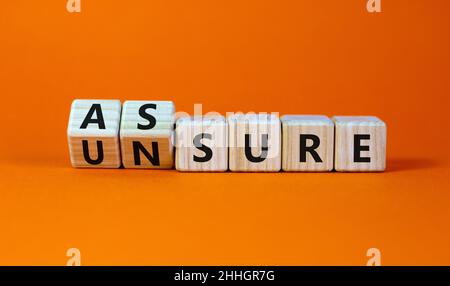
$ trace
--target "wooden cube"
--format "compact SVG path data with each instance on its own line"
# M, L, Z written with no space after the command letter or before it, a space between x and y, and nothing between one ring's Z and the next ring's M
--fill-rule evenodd
M177 120L176 129L176 136L177 140L176 147L176 169L180 171L200 171L213 172L226 171L228 168L228 125L224 117L219 116L208 116L182 117Z
M333 162L334 138L334 123L327 116L317 115L286 115L281 117L282 127L282 169L285 171L331 171L334 166Z
M74 100L72 104L68 127L68 139L71 162L73 167L116 168L120 167L121 163L121 158L119 142L119 128L121 112L121 104L119 100Z
M173 102L169 101L126 101L123 106L122 117L120 132L120 137L122 156L122 161L125 168L169 169L173 168L174 160L174 138L175 108Z
M281 128L279 116L272 114L236 114L228 117L229 131L229 165L231 171L252 172L276 172L281 170Z
M377 117L367 116L336 116L332 118L335 123L335 171L347 171L351 172L364 171L384 171L386 164L386 124Z

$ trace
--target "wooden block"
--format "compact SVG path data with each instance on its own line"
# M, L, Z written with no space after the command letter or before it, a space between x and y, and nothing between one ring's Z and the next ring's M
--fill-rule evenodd
M176 136L177 140L176 147L176 169L180 171L200 171L213 172L226 171L228 168L228 124L223 116L200 116L198 117L182 117L177 120L176 129Z
M347 171L351 172L362 171L384 171L386 164L386 127L385 123L376 117L368 116L336 116L332 118L335 123L335 171Z
M334 166L333 162L334 138L334 123L326 116L316 115L286 115L281 117L282 127L282 169L285 171L331 171Z
M68 127L68 139L71 162L73 167L116 168L120 167L121 163L119 140L119 129L121 110L121 104L119 100L74 100L72 104Z
M173 168L174 160L174 138L175 108L173 102L169 101L126 101L123 106L120 136L123 166L127 168L169 169Z
M229 131L229 163L231 171L256 172L276 172L281 170L281 129L280 120L278 116L271 114L236 114L228 117Z

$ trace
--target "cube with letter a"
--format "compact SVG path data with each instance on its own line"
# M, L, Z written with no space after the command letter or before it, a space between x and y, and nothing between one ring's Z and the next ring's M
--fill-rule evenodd
M119 137L119 129L121 110L121 104L119 100L74 100L72 104L68 127L68 139L71 162L73 167L110 168L118 168L121 164Z
M128 168L169 169L173 167L174 161L174 136L175 108L173 102L169 101L126 101L123 105L120 129L120 138L123 167Z
M386 166L386 125L383 121L376 117L370 116L333 116L333 120L335 124L335 171L359 172L384 171Z

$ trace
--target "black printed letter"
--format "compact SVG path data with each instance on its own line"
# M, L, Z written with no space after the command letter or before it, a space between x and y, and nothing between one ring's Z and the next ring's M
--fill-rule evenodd
M194 156L193 158L195 162L207 162L212 159L213 154L211 148L202 144L201 141L203 138L211 140L212 139L212 135L207 133L203 133L196 135L193 140L194 146L205 153L204 157L199 157L195 155Z
M88 124L92 123L94 124L98 124L100 130L101 129L105 129L105 124L102 112L101 105L99 104L93 104L85 118L80 127L80 129L86 129L88 125ZM93 119L92 117L95 111L97 118L98 119Z
M355 134L354 137L354 162L357 162L370 163L371 161L370 157L361 157L361 151L369 151L369 145L361 146L361 140L370 140L370 134Z
M89 153L89 149L88 140L82 140L83 153L85 161L88 163L92 165L96 165L101 164L104 158L103 150L103 146L102 141L96 141L97 145L97 151L98 155L97 159L91 159Z
M251 146L251 141L250 134L245 134L245 153L246 157L250 162L257 163L264 161L266 159L268 150L268 134L262 134L261 137L262 145L261 150L261 154L259 157L255 157L252 155Z
M309 152L313 158L315 162L319 163L323 162L319 155L315 150L319 147L320 143L320 139L318 136L311 134L301 134L300 137L300 162L306 162L306 153ZM313 142L311 146L306 146L307 139L308 140L312 140Z
M153 128L156 124L156 118L150 114L148 113L146 113L146 109L151 108L156 110L156 104L145 104L141 106L139 110L139 115L143 118L148 120L149 122L149 124L147 125L137 124L138 129L143 130L148 130Z
M156 142L152 142L152 146L153 156L149 153L145 147L138 141L134 141L132 142L133 146L134 159L135 165L139 166L141 165L140 152L141 151L150 162L155 166L160 166L159 154L158 143Z

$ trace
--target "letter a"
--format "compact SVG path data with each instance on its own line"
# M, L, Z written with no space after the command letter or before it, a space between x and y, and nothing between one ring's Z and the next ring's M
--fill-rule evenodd
M370 259L368 260L366 265L369 266L381 266L381 253L379 249L375 248L371 248L367 250L366 255L368 257L370 257Z
M81 11L81 0L68 0L67 5L66 3L66 8L69 13L73 13L75 12L80 13Z
M81 253L79 249L75 248L69 248L66 253L66 257L70 257L67 262L66 265L67 266L80 266L81 264Z
M380 13L381 11L381 0L368 0L366 8L369 13Z

